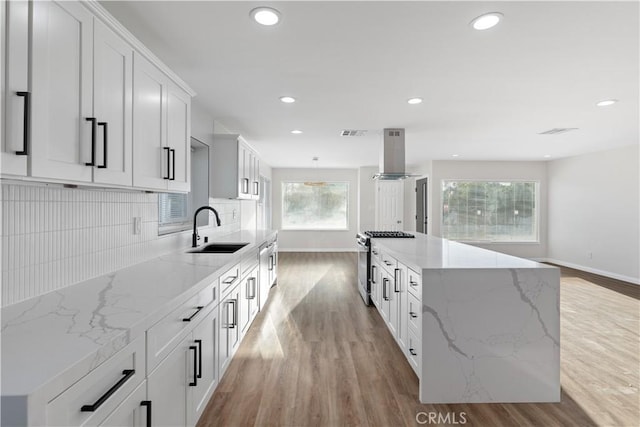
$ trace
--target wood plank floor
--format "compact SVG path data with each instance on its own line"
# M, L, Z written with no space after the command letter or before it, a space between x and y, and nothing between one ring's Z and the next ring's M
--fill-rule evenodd
M450 425L464 421L471 426L640 426L639 378L640 362L639 302L636 298L590 282L568 271L563 271L561 290L561 367L562 401L557 404L485 404L421 405L418 400L418 380L375 309L364 305L356 289L357 277L355 254L337 253L280 253L279 284L272 288L266 309L258 315L199 422L198 427L221 426L339 426L346 425L379 426L417 426L416 414L424 424L430 413L448 418L427 425Z

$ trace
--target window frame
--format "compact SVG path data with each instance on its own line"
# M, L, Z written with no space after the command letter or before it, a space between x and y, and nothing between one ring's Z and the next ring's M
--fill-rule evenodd
M280 199L281 203L280 222L280 229L284 231L318 231L322 232L327 231L350 231L350 207L351 187L349 181L341 180L334 181L318 180L283 180L280 184L280 189L281 195ZM284 221L285 215L284 202L285 194L284 187L286 184L297 183L306 183L309 182L321 182L327 184L346 184L346 209L345 214L346 220L344 228L320 228L298 227L293 227L285 226Z
M481 179L463 178L459 179L455 178L441 178L439 195L440 199L440 235L445 239L462 243L490 245L508 245L512 244L525 245L535 245L541 243L540 236L541 221L540 212L540 195L541 181L537 179ZM445 182L487 183L488 182L494 182L499 183L503 182L516 183L533 183L535 186L535 195L534 199L535 205L535 235L533 240L504 240L460 239L456 239L444 236L445 225L444 222L445 217L443 212L445 203L443 195Z

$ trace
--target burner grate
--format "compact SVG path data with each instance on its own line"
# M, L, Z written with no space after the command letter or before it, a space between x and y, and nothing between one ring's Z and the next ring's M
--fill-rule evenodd
M411 234L405 232L399 231L365 231L366 235L371 238L415 238L415 236Z

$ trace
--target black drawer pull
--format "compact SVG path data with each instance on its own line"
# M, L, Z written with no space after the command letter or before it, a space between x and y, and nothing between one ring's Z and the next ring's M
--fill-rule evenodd
M98 122L97 125L103 127L103 164L98 166L98 168L107 168L107 156L108 134L108 126L107 122Z
M24 105L23 128L23 149L20 151L16 151L16 155L29 155L29 140L30 118L30 92L24 91L15 92L17 96L24 97Z
M103 395L92 405L83 405L81 408L81 412L93 412L97 410L103 403L121 387L135 374L135 370L131 369L132 370L123 370L122 373L124 376Z
M141 400L140 405L146 407L146 427L151 427L152 425L152 402L150 401L142 401Z
M412 318L416 318L418 317L416 313L415 315L415 312L411 312L409 313L411 317Z
M372 273L371 283L376 284L375 278L377 269L376 265L372 265L371 267Z
M189 349L190 351L193 350L193 381L189 383L189 386L197 386L197 377L198 379L197 372L197 347L195 346L190 346Z
M384 278L383 281L383 298L385 301L389 301L389 298L387 294L387 285L389 281L387 278Z
M181 319L185 322L189 322L205 307L203 306L196 306L197 309L190 317L186 318Z
M410 281L410 286L415 287L419 284L418 283L414 281Z
M417 354L412 347L411 349L410 347L409 351L412 356L417 356Z
M170 177L171 161L170 148L168 147L163 147L163 150L166 150L167 154L167 175L163 177L163 179L168 180L170 180L171 176Z
M394 292L398 293L400 292L400 288L399 290L398 287L400 280L399 276L400 274L400 269L396 268L394 271Z
M222 283L228 285L233 283L237 280L238 276L237 275L235 276L230 276L224 279Z
M202 340L196 338L195 342L198 346L198 356L199 354L198 361L198 369L197 378L202 378Z
M96 118L90 117L85 120L91 122L92 127L91 132L91 162L88 162L84 164L87 166L95 166L95 155L96 135L97 131L96 122Z
M175 160L176 158L175 149L171 149L169 150L172 155L172 177L169 179L171 180L175 180Z

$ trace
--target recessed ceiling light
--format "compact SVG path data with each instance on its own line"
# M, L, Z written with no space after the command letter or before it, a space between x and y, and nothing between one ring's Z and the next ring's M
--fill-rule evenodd
M477 17L471 21L470 25L477 30L486 30L491 28L498 24L501 20L503 16L500 12L492 12L491 13L487 13Z
M304 133L300 130L292 130L291 133L294 134L301 134Z
M550 158L553 157L549 154L547 154L542 157L546 158Z
M269 26L275 25L279 22L280 18L280 13L275 9L268 7L259 7L251 10L250 15L255 21L262 25Z
M419 104L423 102L423 99L421 98L417 97L415 98L411 98L407 100L408 103L412 105Z
M292 103L296 102L296 99L290 96L283 96L279 98L283 103Z
M616 99L609 99L607 100L603 100L596 103L596 106L600 107L609 106L614 104L618 102L618 100Z
M452 154L452 157L459 157L459 154Z

